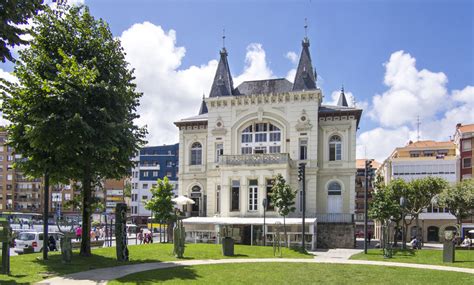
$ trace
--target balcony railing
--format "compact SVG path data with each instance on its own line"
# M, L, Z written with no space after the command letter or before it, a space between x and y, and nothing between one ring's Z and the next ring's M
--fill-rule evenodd
M219 164L222 165L234 166L243 165L256 165L279 164L288 164L290 159L288 153L274 153L270 154L259 154L237 155L224 155L220 156Z
M317 218L317 223L354 223L354 214L348 213L329 213L325 214L315 214L316 220Z

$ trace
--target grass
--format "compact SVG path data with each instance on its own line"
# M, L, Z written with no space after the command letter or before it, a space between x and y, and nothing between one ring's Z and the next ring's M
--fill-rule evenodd
M137 284L266 284L376 284L431 284L452 284L454 279L457 284L473 284L473 278L472 274L419 269L373 266L330 264L290 263L247 263L243 264L229 264L203 265L179 267L146 271L126 276L108 283L112 285Z
M77 251L75 251L71 264L62 264L60 253L54 252L49 254L49 260L43 262L41 253L21 255L11 257L11 276L0 275L0 284L29 284L40 281L46 278L99 268L110 267L127 264L179 260L172 255L173 244L156 244L138 245L133 245L129 246L129 251L130 263L124 263L116 261L115 254L115 247L111 248L92 249L93 256L87 258L79 256ZM273 247L268 247L235 245L235 257L224 257L221 253L221 246L213 244L188 244L184 254L185 259L212 259L235 258L273 258ZM284 258L314 258L311 255L288 249L282 249Z
M443 263L442 250L436 250L424 249L415 251L413 250L394 250L393 258L388 259L384 259L383 254L381 249L370 249L367 255L360 253L352 256L351 259L360 260L382 261L393 262L412 263L423 264L438 265L469 268L474 268L474 250L469 251L467 250L457 250L455 253L455 263Z

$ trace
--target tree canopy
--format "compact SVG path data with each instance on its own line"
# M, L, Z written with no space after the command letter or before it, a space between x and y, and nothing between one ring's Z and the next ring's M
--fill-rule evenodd
M281 174L277 174L274 180L274 183L272 187L272 192L271 199L273 204L277 209L278 213L282 216L284 221L285 242L287 245L287 235L286 224L285 220L287 215L296 210L295 206L296 191L292 190L290 186L286 181Z
M49 8L35 17L32 32L33 38L28 49L20 51L20 59L16 64L14 74L19 79L19 84L9 84L2 108L6 119L12 123L8 128L11 145L25 157L21 167L28 173L37 177L44 171L50 171L53 178L81 181L83 188L83 237L81 247L81 255L90 256L90 239L88 234L90 225L91 205L91 184L99 178L120 178L128 173L133 164L130 159L144 143L145 129L135 125L134 120L139 117L136 112L141 94L135 90L133 71L129 69L119 40L114 38L106 22L102 20L96 20L89 12L87 7L66 7L53 11Z
M153 218L157 219L160 222L164 222L169 220L172 216L174 203L170 200L173 198L173 185L169 183L168 177L165 176L163 179L158 179L156 186L153 186L150 191L152 195L150 199L145 202L145 209L149 210L153 213Z
M22 36L28 34L28 28L24 25L28 24L28 20L35 15L41 10L44 9L43 0L31 0L27 1L23 0L4 0L0 2L0 59L3 63L7 60L14 62L15 61L11 53L10 49L16 46L29 43Z
M458 226L460 229L462 222L462 220L468 217L474 213L474 179L467 179L469 180L464 180L444 189L444 191L439 195L438 202L441 206L448 208L449 212L456 217Z

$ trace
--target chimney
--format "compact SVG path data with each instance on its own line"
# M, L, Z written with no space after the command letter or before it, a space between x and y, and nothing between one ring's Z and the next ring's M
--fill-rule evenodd
M463 124L460 123L456 124L456 129L459 129L462 125Z

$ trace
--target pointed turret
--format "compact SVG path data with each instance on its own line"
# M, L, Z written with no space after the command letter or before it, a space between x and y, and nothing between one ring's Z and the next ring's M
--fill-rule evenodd
M342 85L341 91L337 105L340 106L348 107L348 105L344 91L344 87Z
M301 44L303 48L301 54L294 81L293 87L293 91L297 91L306 90L316 89L316 80L315 73L313 69L312 63L309 50L310 42L309 44L309 40L306 36Z
M233 82L228 63L227 58L227 52L224 47L220 52L220 58L214 79L209 96L209 97L228 96L233 95Z
M207 105L204 99L204 95L203 94L202 102L200 107L199 114L200 115L208 113L208 110Z

